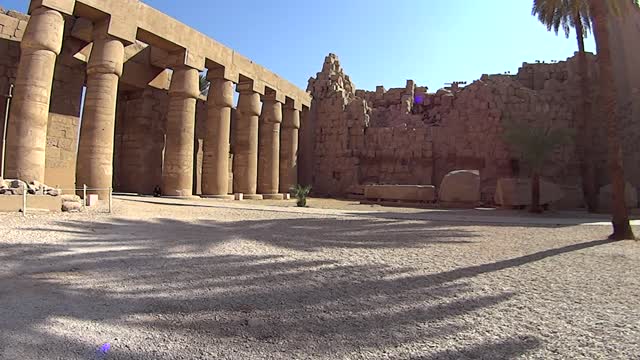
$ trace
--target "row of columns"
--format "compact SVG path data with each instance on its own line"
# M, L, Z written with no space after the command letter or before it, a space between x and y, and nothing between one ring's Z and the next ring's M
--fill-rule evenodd
M296 184L296 167L300 110L288 99L283 106L273 90L262 96L254 89L252 81L242 81L235 87L239 94L234 132L233 192L242 193L249 198L276 198ZM56 59L61 50L64 25L64 17L57 11L42 7L33 10L21 46L22 51L15 88L15 101L11 115L7 151L7 175L20 179L44 181L46 136L51 89ZM77 184L87 184L92 192L105 199L112 184L114 135L118 84L123 71L124 42L107 34L108 21L94 25L94 42L87 68L87 85L81 125L76 174ZM192 195L196 103L200 94L198 70L184 65L174 67L170 86L162 180L162 191L165 196L186 197ZM215 197L228 196L230 138L234 83L215 72L209 73L208 113L205 128L202 186L203 195Z

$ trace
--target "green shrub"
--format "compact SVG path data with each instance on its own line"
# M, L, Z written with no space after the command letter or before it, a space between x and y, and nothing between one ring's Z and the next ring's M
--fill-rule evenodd
M311 185L308 185L304 186L300 184L296 184L291 190L292 195L297 199L297 203L296 203L298 207L306 207L307 199L308 196L311 190Z

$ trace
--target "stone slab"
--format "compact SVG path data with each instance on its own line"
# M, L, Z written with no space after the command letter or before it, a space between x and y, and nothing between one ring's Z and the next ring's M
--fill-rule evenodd
M259 194L243 194L243 198L246 200L262 200L264 199L263 195Z
M612 209L612 185L610 184L600 188L599 192L598 201L599 211L603 211L607 212ZM638 203L638 192L633 185L626 181L625 186L625 191L624 195L627 208L631 209L640 207Z
M232 195L201 195L202 198L209 199L228 200L234 200L236 196Z
M506 207L514 207L527 206L531 204L531 179L525 178L502 178L498 180L494 200L496 204ZM557 185L551 182L541 179L540 184L540 205L546 205L555 203L564 198L564 194L561 188Z
M412 202L432 202L436 200L435 191L435 186L429 185L366 185L364 189L365 197L366 199L379 200L390 200Z
M442 180L439 190L439 201L446 203L469 203L476 204L480 202L481 197L480 178L480 174L478 170L459 170L448 173Z
M262 194L263 199L266 200L284 200L284 194Z

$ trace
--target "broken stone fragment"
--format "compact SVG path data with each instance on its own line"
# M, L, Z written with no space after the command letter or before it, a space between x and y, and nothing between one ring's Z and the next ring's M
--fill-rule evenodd
M63 202L62 207L62 211L65 212L78 212L81 210L82 206L80 203L76 202Z

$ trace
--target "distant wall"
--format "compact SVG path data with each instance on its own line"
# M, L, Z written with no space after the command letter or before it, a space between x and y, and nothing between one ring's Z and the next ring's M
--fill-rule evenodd
M336 56L332 54L325 59L323 70L310 80L308 89L314 96L313 104L315 135L313 142L313 185L318 194L343 195L353 192L365 184L439 184L448 172L460 169L480 169L482 184L482 194L485 201L491 202L498 177L528 175L527 165L505 144L503 132L505 122L517 122L552 128L576 128L575 112L581 97L575 59L551 64L524 64L518 73L513 75L486 75L465 87L456 86L433 93L409 80L404 88L385 89L381 86L374 91L356 90L342 69ZM573 202L580 203L580 170L575 142L558 148L542 175L560 184L574 197ZM589 59L590 76L594 76L595 63L592 54ZM599 168L605 166L599 161Z

